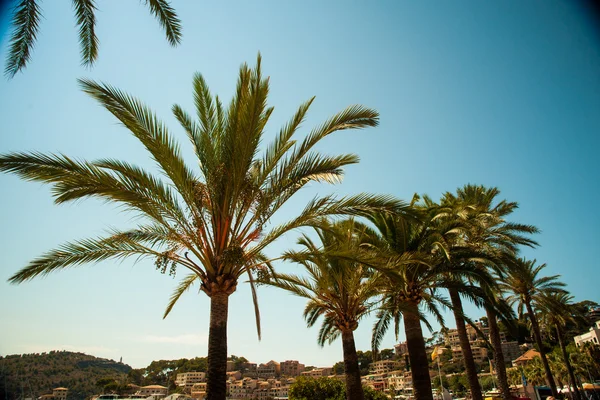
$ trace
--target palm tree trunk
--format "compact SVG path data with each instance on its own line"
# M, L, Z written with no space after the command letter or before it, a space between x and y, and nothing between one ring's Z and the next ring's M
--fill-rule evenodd
M568 372L570 383L574 389L574 400L581 400L581 395L575 378L574 371L570 362L569 356L567 352L566 347L564 343L561 330L558 324L555 326L558 339L559 343L565 363ZM569 391L572 396L573 394Z
M488 320L489 332L490 338L493 348L496 373L498 384L504 400L512 400L506 369L506 364L502 350L501 339L495 311L490 306L485 306Z
M226 400L226 378L227 356L227 330L228 302L229 294L221 291L218 291L210 296L211 302L210 325L208 344L208 360L207 383L207 400Z
M413 384L414 396L414 400L433 400L433 396L431 382L429 372L429 365L425 347L425 343L422 332L421 323L418 312L418 304L412 304L411 309L403 313L406 338Z
M539 325L536 318L530 303L530 301L525 301L525 303L531 322L534 333L535 340L538 346L542 362L545 372L546 377L546 381L551 390L553 398L558 398L558 394L554 378L553 377L543 346L540 333Z
M468 380L473 400L483 400L481 389L478 379L477 368L475 364L466 328L463 312L462 302L459 293L456 289L449 289L448 288L453 308L453 313L455 318L459 339Z
M342 330L342 338L346 388L346 400L364 400L364 395L362 387L357 355L354 338L352 330Z

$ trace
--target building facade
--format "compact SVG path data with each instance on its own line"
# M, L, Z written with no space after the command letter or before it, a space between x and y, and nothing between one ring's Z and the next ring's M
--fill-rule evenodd
M590 328L589 332L574 337L574 340L577 347L580 347L582 343L590 342L597 346L600 345L600 321L596 321L593 327Z
M305 365L300 363L296 360L287 360L280 363L280 372L282 376L291 377L295 377L300 375L305 370Z
M205 382L206 377L206 373L202 372L197 372L193 372L179 373L176 378L175 383L178 387L183 387L186 389L191 389L192 386L197 383Z

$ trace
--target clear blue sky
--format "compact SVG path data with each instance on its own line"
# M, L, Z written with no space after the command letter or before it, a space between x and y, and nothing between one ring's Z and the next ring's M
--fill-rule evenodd
M600 215L595 209L599 195L600 69L600 30L584 9L569 1L518 1L457 3L396 1L361 2L357 1L221 1L172 1L183 21L183 44L171 49L154 19L139 2L98 1L99 62L91 71L81 67L73 12L69 2L42 2L44 17L32 61L26 70L12 80L0 79L0 151L62 152L73 157L90 159L113 157L152 167L146 152L114 118L78 89L75 78L84 77L105 81L144 100L167 124L185 147L189 145L169 109L175 102L192 111L191 79L195 71L203 73L213 92L228 100L234 89L240 63L254 63L259 50L263 56L264 73L271 77L270 104L276 107L267 131L269 139L302 101L317 95L304 131L348 105L359 102L381 112L381 124L377 128L334 135L321 146L326 153L356 152L361 156L361 164L347 168L344 183L336 187L315 184L286 209L291 212L316 193L386 192L408 200L416 191L436 198L467 183L499 187L504 198L521 203L514 220L540 227L540 248L522 254L548 264L547 274L560 274L578 300L599 300L597 249ZM161 314L177 281L155 271L152 262L110 262L67 270L15 287L5 281L30 260L65 241L101 234L107 226L126 228L133 225L132 216L94 200L55 207L47 187L0 174L0 355L57 349L76 350L123 361L139 368L154 359L206 356L209 302L206 295L188 292L165 321ZM308 365L328 366L342 359L341 342L321 349L316 344L317 329L307 329L301 315L305 301L266 287L259 292L263 321L263 341L257 341L248 286L241 285L230 301L229 352L256 361L298 359ZM358 349L369 349L371 320L365 320L356 334ZM291 236L269 249L273 255L295 244ZM0 57L4 63L8 40L4 16ZM383 343L388 348L396 342L391 332ZM472 309L473 318L484 315Z

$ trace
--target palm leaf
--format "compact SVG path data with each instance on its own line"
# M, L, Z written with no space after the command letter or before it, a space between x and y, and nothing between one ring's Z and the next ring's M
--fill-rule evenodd
M169 302L163 315L163 319L167 317L172 310L174 306L180 298L193 284L199 277L198 274L193 273L187 275L179 284L174 291L170 297Z
M39 27L39 21L41 17L41 11L36 0L21 0L15 8L15 12L12 20L13 32L10 41L5 70L5 75L11 78L18 72L25 67L31 56L31 52L34 47Z
M97 58L98 50L98 39L95 33L95 14L96 8L94 0L73 0L73 4L75 9L77 25L79 26L79 42L81 47L82 65L91 66Z
M9 282L14 283L21 283L39 276L44 276L57 270L92 262L98 262L110 259L122 259L134 256L138 258L145 257L154 257L163 256L160 252L146 247L130 237L126 232L117 232L110 236L105 238L94 238L65 243L57 249L49 252L33 260L25 267L9 278ZM177 258L172 261L179 261Z
M165 0L145 0L146 5L148 6L151 12L157 19L165 31L166 38L172 46L178 45L181 41L181 21L177 16L175 11L171 6L169 1Z

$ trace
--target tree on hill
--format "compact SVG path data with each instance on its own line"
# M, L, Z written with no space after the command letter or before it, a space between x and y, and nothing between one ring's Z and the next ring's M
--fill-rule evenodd
M48 353L15 355L10 355L0 359L0 380L5 386L4 394L8 400L13 400L25 397L31 397L36 398L42 394L50 392L53 388L61 386L69 388L69 398L75 400L81 400L104 390L104 386L112 382L117 382L118 386L111 389L121 390L117 387L127 381L127 375L124 370L131 371L131 367L114 361L95 357L81 353L77 353L62 351L53 351ZM96 386L97 381L105 378L105 384L101 387Z

